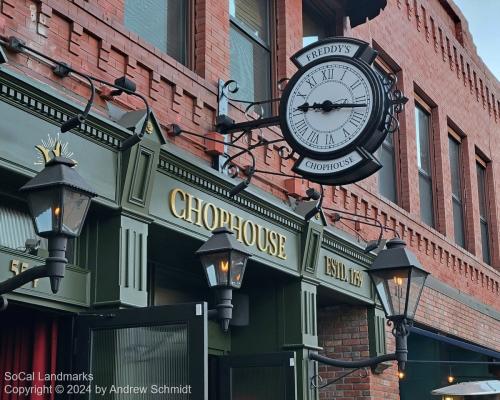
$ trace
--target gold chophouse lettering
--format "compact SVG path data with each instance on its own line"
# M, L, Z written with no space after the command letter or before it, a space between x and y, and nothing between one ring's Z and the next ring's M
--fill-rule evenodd
M237 240L250 247L254 247L259 251L283 260L287 259L285 251L286 236L282 235L277 232L246 219L213 204L205 201L179 188L175 188L170 191L169 198L169 204L170 210L173 216L187 222L211 231L219 227L226 226L235 233Z
M353 268L347 268L344 263L331 257L325 256L325 274L334 278L341 281L347 282L351 285L357 287L361 287L363 283L363 276L362 271L357 270Z

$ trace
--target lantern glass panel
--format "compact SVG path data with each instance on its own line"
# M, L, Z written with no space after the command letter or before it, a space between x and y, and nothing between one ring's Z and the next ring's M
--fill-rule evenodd
M248 260L248 255L235 251L233 251L232 256L232 260L231 258L232 264L230 274L230 283L233 288L240 288L241 286L245 270L246 264L247 258Z
M53 187L51 187L46 189L33 191L28 194L28 201L35 227L38 235L44 237L59 233L61 224L62 214L61 195L60 191Z
M230 252L224 252L222 253L217 253L205 254L200 257L201 261L206 273L208 282L210 287L219 286L228 286L228 281L230 266Z
M405 317L405 310L408 286L409 270L408 268L400 269L380 270L371 273L372 278L379 297L388 317Z
M65 188L63 192L63 203L64 207L62 231L69 236L79 236L90 202L90 199L88 195L79 191L74 190L70 188Z
M428 274L426 271L422 271L418 269L412 268L411 273L408 302L407 314L407 318L414 319L416 311L423 288Z

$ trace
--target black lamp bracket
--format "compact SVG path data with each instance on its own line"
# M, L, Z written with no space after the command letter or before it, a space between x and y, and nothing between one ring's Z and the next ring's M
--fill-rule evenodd
M412 322L405 319L398 319L391 322L394 326L392 332L395 337L396 344L396 348L395 352L379 356L358 360L349 361L330 358L326 356L320 355L313 351L309 351L309 359L325 365L348 369L357 369L369 367L374 367L381 363L389 361L398 361L398 371L403 372L406 366L408 353L407 344L407 338L409 334L409 328ZM311 386L314 387L321 388L328 385L318 385L318 375L316 375L311 378Z
M45 265L42 265L30 268L7 280L0 282L0 311L6 310L8 304L7 299L2 295L13 291L34 280L47 277L50 278L51 289L53 293L58 293L60 282L64 276L65 268L68 261L65 257L67 241L67 237L61 236L50 237L48 241L48 247L49 255L46 259Z
M213 320L217 320L220 322L222 330L227 333L229 329L229 325L232 318L233 313L232 296L232 288L217 288L217 303L214 309L208 310L208 319Z
M119 78L113 83L104 80L74 69L66 63L57 60L29 46L22 40L16 37L12 36L8 38L0 37L0 44L5 45L7 49L15 53L23 53L34 54L42 60L49 63L52 67L54 74L63 79L72 74L86 81L90 87L90 94L83 112L76 115L66 120L61 126L61 132L63 133L80 126L86 119L93 105L95 97L95 82L116 89L110 92L111 97L120 95L124 93L140 98L144 102L146 109L145 117L140 131L135 133L131 136L123 141L120 146L121 151L126 150L141 141L145 133L150 117L151 112L149 104L145 96L135 92L135 84L126 77Z
M368 375L366 368L356 368L349 371L334 379L326 381L326 383L321 377L319 374L315 375L311 378L311 388L318 389L322 389L336 383L337 382L358 371L363 372L364 372L364 374L359 376L365 379Z

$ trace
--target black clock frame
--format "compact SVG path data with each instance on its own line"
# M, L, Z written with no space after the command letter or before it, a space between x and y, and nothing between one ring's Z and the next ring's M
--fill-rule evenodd
M318 160L325 160L336 159L352 152L357 148L361 147L369 152L372 152L377 149L384 139L385 120L389 111L389 101L388 96L375 72L368 63L355 57L348 57L335 55L321 58L313 61L300 68L288 83L281 97L279 108L279 118L281 131L287 142L294 151L303 156ZM358 134L357 138L342 148L328 152L317 152L306 147L298 141L295 138L289 127L288 120L287 104L291 93L299 80L313 68L324 63L339 61L352 65L358 69L366 76L371 88L373 95L373 99L372 112L367 123L362 132Z

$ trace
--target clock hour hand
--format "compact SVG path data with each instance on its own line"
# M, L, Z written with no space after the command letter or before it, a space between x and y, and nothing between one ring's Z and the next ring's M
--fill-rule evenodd
M318 110L323 110L324 106L323 107L323 103L315 103L311 105L307 102L297 107L297 109L303 111L303 112L307 112L309 109Z
M331 102L330 100L327 100L322 103L323 105L323 110L325 111L329 111L344 108L352 108L365 107L368 105L365 103L349 103L348 104L347 99L341 99L335 102Z

